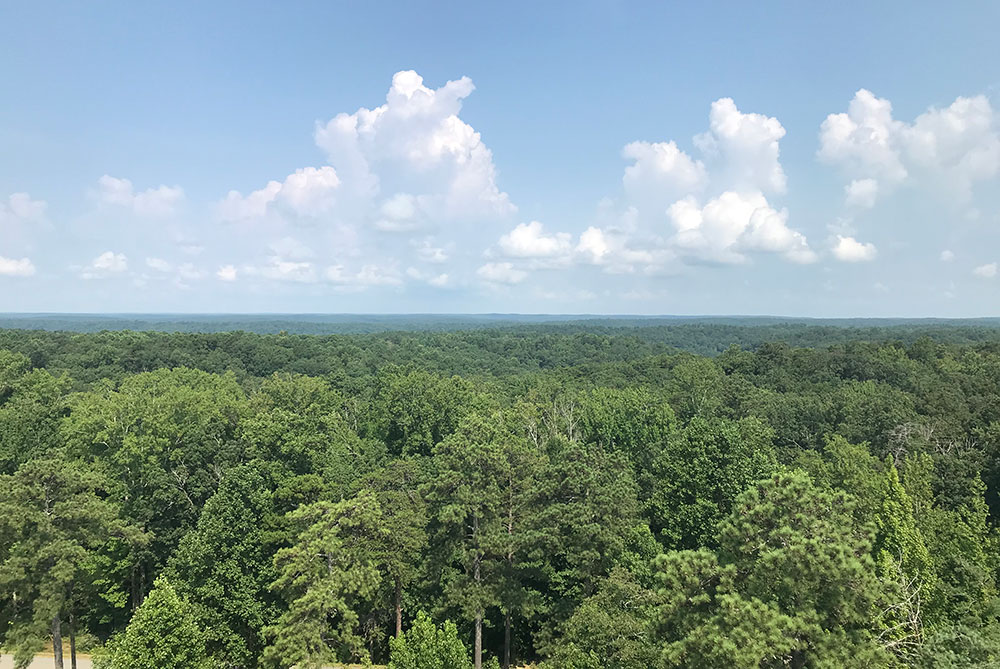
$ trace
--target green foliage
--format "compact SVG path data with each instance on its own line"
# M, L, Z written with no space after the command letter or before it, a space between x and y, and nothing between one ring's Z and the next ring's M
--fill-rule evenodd
M869 614L881 594L870 553L870 539L852 524L852 502L842 493L829 492L815 486L804 472L779 473L749 488L740 496L730 516L719 526L720 546L717 554L705 549L671 552L658 559L662 593L661 626L665 666L690 667L781 667L786 666L857 667L884 664L888 660L871 627Z
M183 596L192 603L200 627L206 630L207 651L220 666L256 667L265 645L263 629L277 617L277 604L268 587L276 578L273 562L275 536L266 529L272 512L272 500L266 480L251 466L231 470L223 479L218 490L206 503L195 528L184 537L169 564L172 581Z
M695 417L660 453L652 465L654 487L646 504L646 513L651 528L667 548L690 548L716 545L716 525L729 513L735 499L751 482L769 475L776 466L771 430L757 418L747 418L736 421Z
M124 633L109 643L107 669L207 669L212 666L205 652L203 631L197 625L192 607L179 596L165 577L158 577L149 595L135 613Z
M88 590L94 555L110 534L141 541L139 537L119 521L116 507L104 498L104 481L89 468L63 456L27 461L14 474L0 475L0 550L0 599L3 603L0 619L10 628L4 630L18 660L26 660L43 644L51 629L53 619L65 619L77 606L84 607L89 603L79 601Z
M563 628L559 644L552 657L542 664L543 669L644 669L657 665L659 652L653 637L653 627L659 599L655 593L636 582L632 575L624 569L616 568L602 585L598 593L587 599L576 609Z
M455 635L473 649L479 631L487 666L508 654L513 665L543 661L550 667L990 666L997 663L1000 462L1000 329L980 323L964 329L917 323L856 329L758 319L687 322L638 319L496 326L498 319L376 317L353 325L330 317L326 326L384 330L394 322L438 331L321 337L233 332L209 334L0 332L0 636L23 660L58 630L82 644L139 632L138 608L158 576L166 574L213 667L314 666L345 660L388 662L393 632L425 609L428 623L456 620ZM463 321L475 331L445 332ZM291 317L284 330L308 327Z
M468 651L460 639L455 625L448 620L440 627L436 626L426 613L420 612L409 629L400 636L390 640L391 653L388 669L471 669Z

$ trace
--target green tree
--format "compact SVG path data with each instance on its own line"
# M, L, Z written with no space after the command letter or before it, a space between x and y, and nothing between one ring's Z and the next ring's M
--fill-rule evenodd
M515 433L504 415L498 412L487 415L472 413L463 420L456 431L434 449L434 479L428 488L428 499L432 504L439 555L436 570L442 581L446 601L474 623L473 661L476 669L482 665L482 627L486 609L497 604L503 609L505 622L504 661L509 663L511 618L529 599L520 579L520 560L524 558L533 525L535 482L540 472L541 456L524 437Z
M395 635L399 636L402 632L404 590L415 580L427 547L427 508L419 488L426 474L421 468L422 462L413 459L396 460L364 479L365 489L369 490L378 498L381 514L380 522L385 529L382 540L373 545L374 559L391 588L390 596L395 624Z
M191 369L161 369L127 377L118 385L103 381L93 390L76 396L71 404L72 412L62 424L62 433L72 454L89 458L102 470L112 484L110 491L120 503L124 518L153 537L144 549L122 556L118 564L108 566L128 589L133 609L140 604L155 574L159 573L184 534L194 526L202 506L215 491L223 472L242 458L235 430L245 406L244 394L233 376L218 376Z
M135 613L125 632L111 641L107 652L109 669L207 669L212 666L205 652L204 633L197 625L192 607L179 596L166 578L161 576L156 579L153 589Z
M753 482L769 475L777 467L770 428L757 418L747 418L736 421L695 417L675 439L671 439L652 465L654 488L646 502L646 514L651 528L666 548L676 549L718 545L717 525L730 511L737 496Z
M272 512L272 499L268 483L254 467L244 466L231 470L225 475L217 491L206 503L195 528L185 536L168 564L171 578L179 593L192 603L199 624L206 632L207 649L217 666L244 667L257 667L265 644L264 630L277 616L277 601L268 588L277 576L273 564L274 553L277 549L275 531L268 527Z
M10 627L6 639L14 648L18 665L27 663L46 637L51 637L55 651L56 667L61 668L63 659L62 630L64 621L75 618L75 593L85 589L90 561L111 534L141 540L119 521L116 507L106 499L104 482L93 471L63 455L25 462L14 474L0 475L0 488L6 492L0 498L0 594ZM71 635L71 652L75 650L75 640Z
M388 669L467 669L471 666L468 651L460 639L455 625L447 620L442 627L436 627L427 614L420 611L408 631L390 641L391 654Z
M659 599L655 592L644 587L624 568L616 568L602 584L600 590L577 607L563 628L561 637L553 656L542 664L543 669L646 669L657 665L660 652L652 635Z
M381 512L377 498L367 491L355 497L336 503L323 501L302 507L291 513L291 520L302 529L292 546L279 550L274 560L279 575L273 586L288 600L288 608L266 632L270 642L265 651L265 661L274 666L295 666L318 669L326 664L362 658L365 652L364 640L358 632L359 608L373 596L380 582L376 547L384 541L388 528L380 522Z
M45 370L31 369L30 360L25 356L0 350L0 475L13 473L19 465L31 459L43 457L62 443L59 437L59 424L65 411L65 397L71 381L66 377L55 377Z
M870 534L854 524L852 503L845 494L826 491L814 485L804 472L779 473L747 489L719 529L720 543L718 554L705 549L667 553L658 563L665 603L662 608L660 634L664 644L664 666L691 667L861 667L886 665L889 657L874 634L870 613L882 595L870 553Z

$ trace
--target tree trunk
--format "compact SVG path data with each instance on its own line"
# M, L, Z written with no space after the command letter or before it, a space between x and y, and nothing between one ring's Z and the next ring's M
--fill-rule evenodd
M482 669L482 627L483 609L478 607L475 619L474 660L474 669ZM473 577L476 584L476 596L481 598L481 593L479 588L481 581L481 572L480 567L482 556L477 547L476 553L474 559L474 570ZM479 525L478 516L473 515L473 538L478 545L479 537Z
M75 642L75 615L70 611L69 618L70 648L71 669L77 669L76 643Z
M474 669L482 669L482 623L483 613L480 609L475 618L475 628L474 651Z
M52 621L52 639L54 658L54 665L55 669L64 669L62 640L61 631L61 620L59 614L56 614Z
M508 609L505 613L504 647L504 656L503 669L510 669L511 655L511 615Z
M402 633L402 614L401 603L402 589L401 578L397 576L395 580L395 607L396 629L396 638L400 637Z

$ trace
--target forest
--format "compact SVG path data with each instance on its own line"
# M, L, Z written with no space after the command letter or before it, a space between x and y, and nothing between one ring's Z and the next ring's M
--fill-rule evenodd
M0 645L22 666L48 644L93 656L106 669L331 667L343 663L388 665L392 669L453 669L532 666L542 669L751 668L983 668L1000 666L1000 329L980 324L635 323L517 324L466 329L341 334L0 330Z

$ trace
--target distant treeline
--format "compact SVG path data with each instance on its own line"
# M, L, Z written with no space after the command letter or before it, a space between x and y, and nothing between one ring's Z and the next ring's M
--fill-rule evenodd
M276 372L355 378L369 374L386 364L411 365L444 374L508 376L533 371L621 362L678 351L714 356L732 347L753 351L765 344L783 343L791 347L822 348L854 342L881 342L908 345L926 337L948 345L1000 345L1000 327L917 323L859 327L786 322L753 325L703 321L676 325L623 325L617 320L578 321L564 324L531 324L455 332L397 331L355 335L260 334L244 330L221 332L102 331L92 332L0 329L0 348L26 354L34 366L65 373L83 383L166 367L186 366L216 373L231 371L240 376L266 376Z

